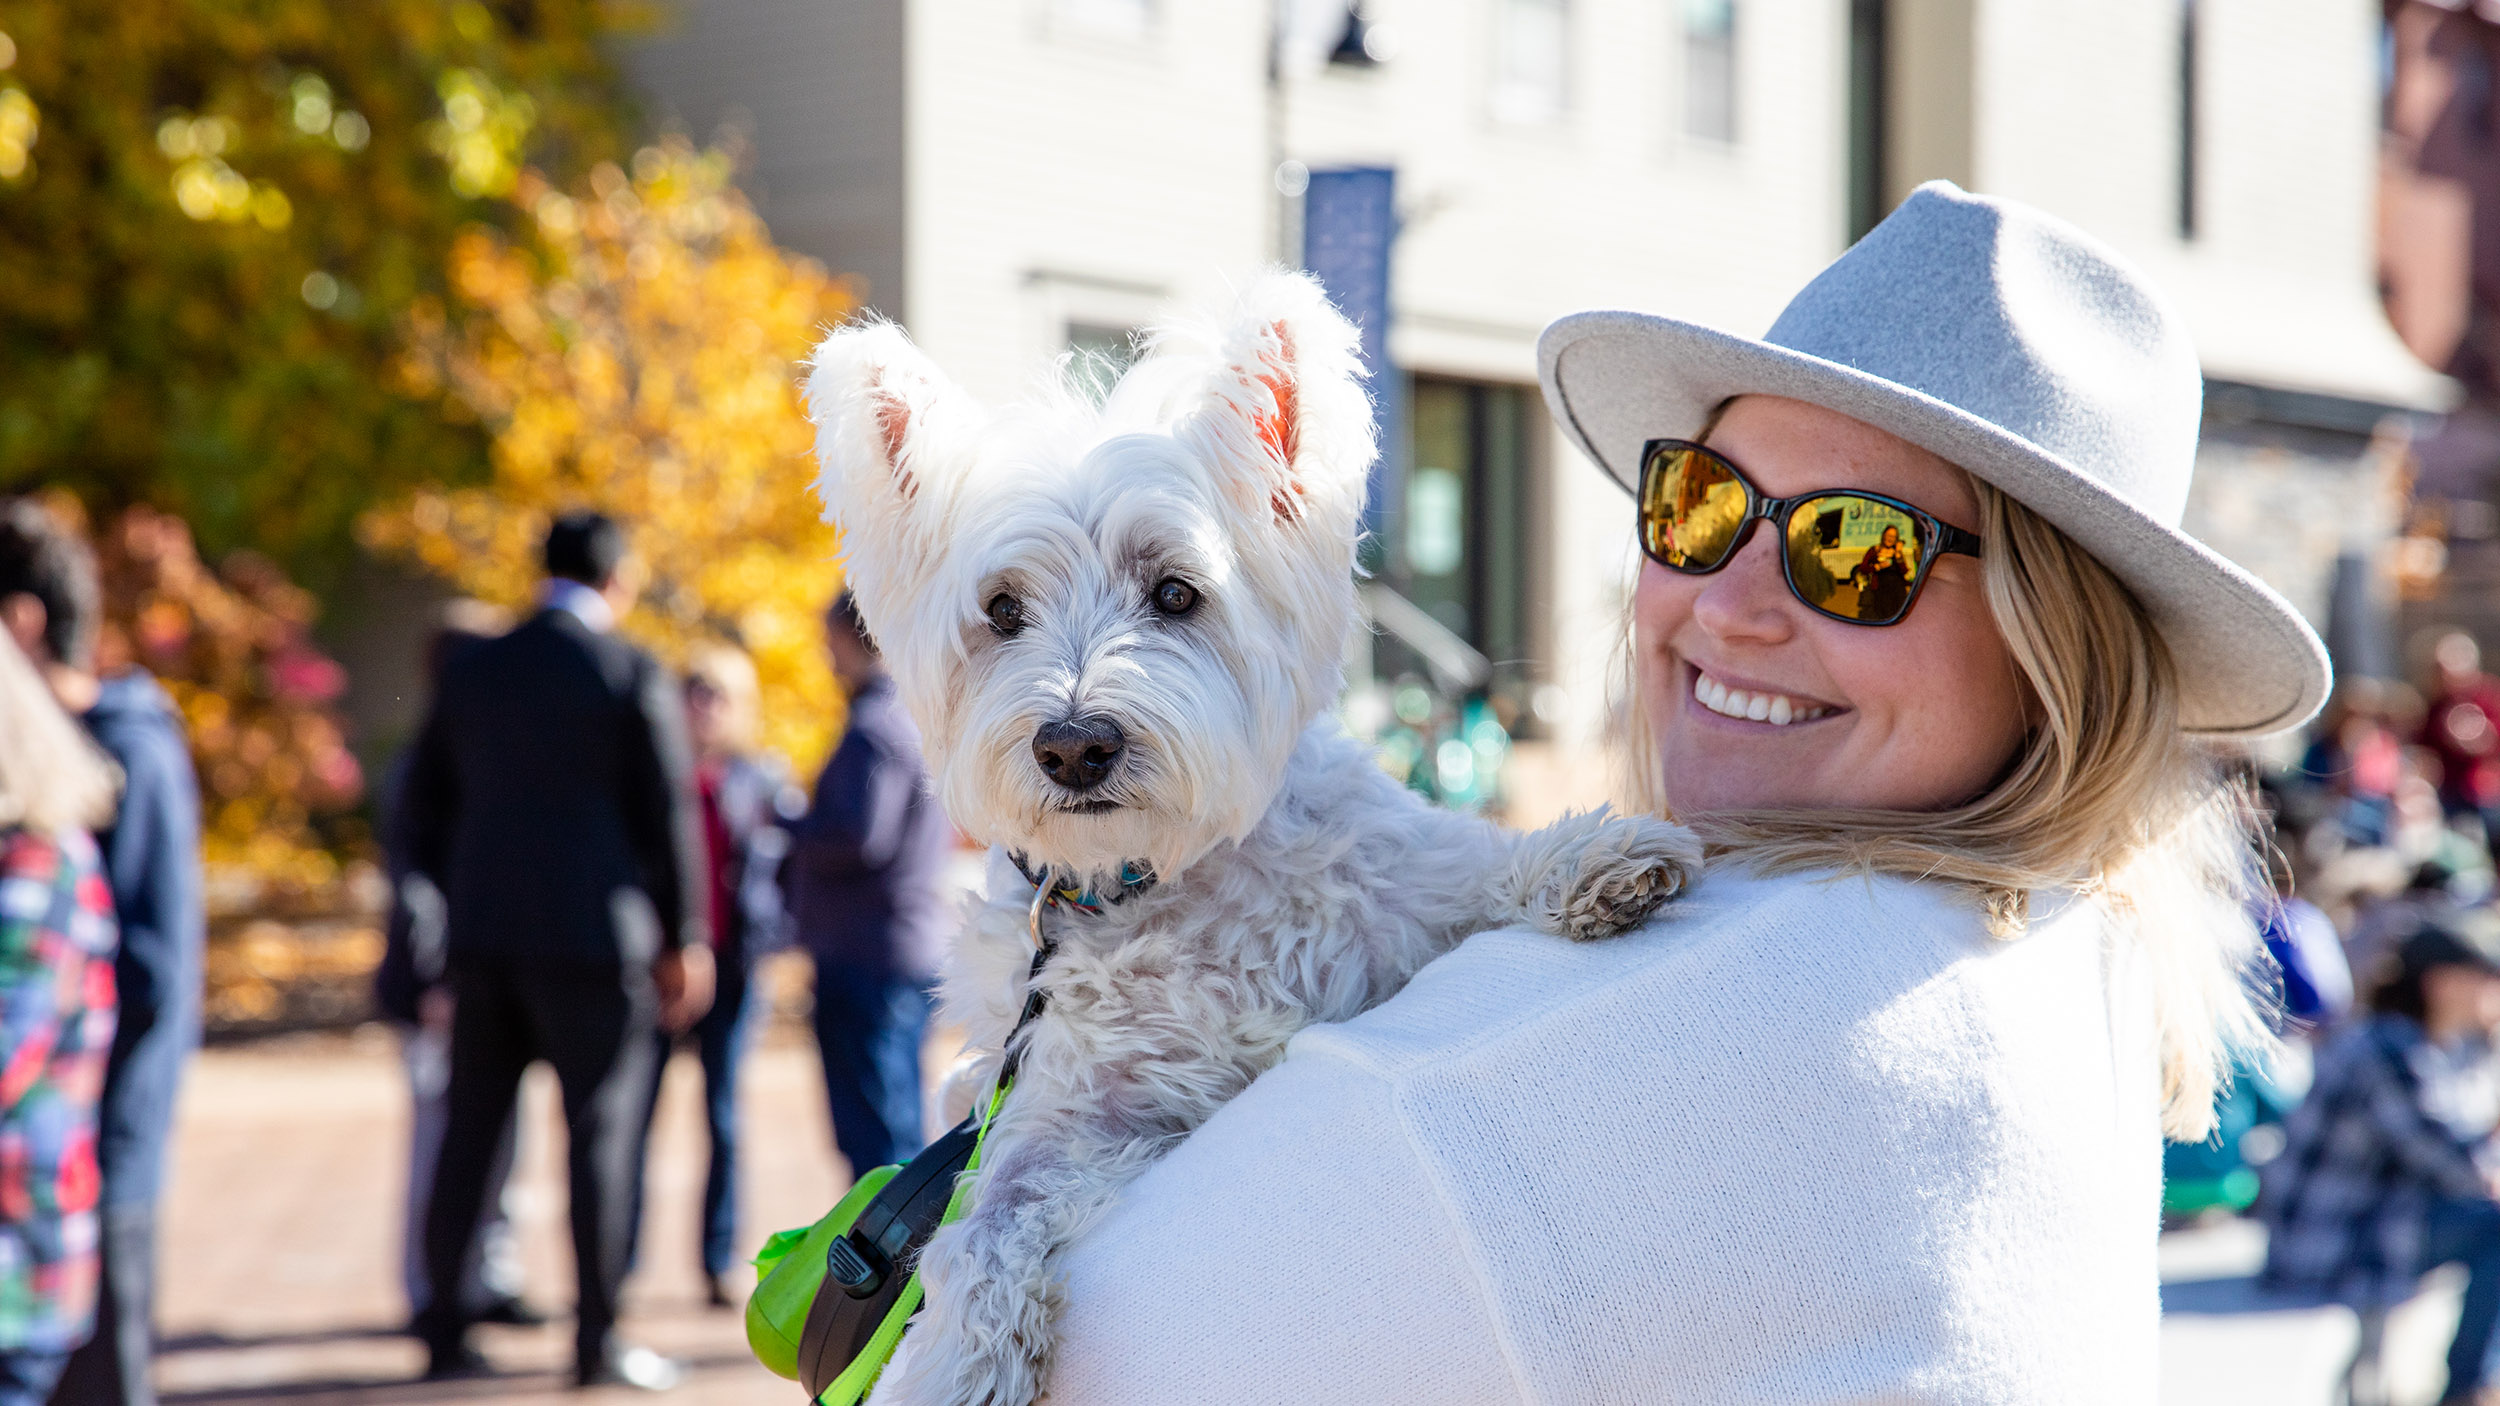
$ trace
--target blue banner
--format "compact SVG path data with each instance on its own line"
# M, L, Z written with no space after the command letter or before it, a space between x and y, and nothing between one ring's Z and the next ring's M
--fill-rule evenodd
M1391 254L1397 231L1394 170L1383 166L1310 170L1303 212L1303 265L1322 282L1332 301L1360 330L1362 355L1368 372L1381 454L1372 467L1363 529L1376 541L1385 524L1398 521L1396 500L1404 478L1396 469L1405 460L1403 380L1388 359ZM1378 546L1367 542L1364 559L1377 567Z

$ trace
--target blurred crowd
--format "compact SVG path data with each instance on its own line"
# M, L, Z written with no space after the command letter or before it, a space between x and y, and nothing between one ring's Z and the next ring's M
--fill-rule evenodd
M2449 1262L2466 1266L2470 1286L2449 1355L2447 1401L2486 1401L2487 1359L2500 1326L2500 970L2500 902L2494 901L2495 848L2500 846L2500 691L2469 634L2447 630L2423 641L2414 682L2348 679L2312 729L2296 765L2262 775L2259 788L2276 821L2272 881L2259 903L2287 1035L2284 1058L2243 1068L2221 1111L2221 1132L2209 1143L2168 1149L2165 1206L2173 1216L2251 1209L2269 1228L2266 1280L2272 1289L2355 1306L2365 1327L2348 1385L2357 1401L2372 1394L2378 1331L2387 1310L2413 1294L2424 1271Z
M623 528L599 514L574 513L550 524L533 609L517 620L468 600L446 606L425 648L432 694L420 735L391 766L379 807L393 902L374 1004L400 1032L411 1105L403 1284L432 1378L487 1370L468 1332L479 1321L539 1322L548 1311L523 1299L506 1200L521 1074L535 1061L554 1067L567 1130L577 1384L666 1389L681 1366L616 1336L618 1287L643 1253L699 1256L717 1307L734 1305L739 1066L758 1017L757 960L795 944L814 960L814 1023L837 1147L855 1170L905 1159L921 1145L920 1053L942 920L941 875L952 833L930 797L916 737L847 596L826 608L826 649L848 700L848 728L810 791L756 743L757 671L732 640L704 642L674 671L615 633L643 578ZM36 501L0 499L0 1405L152 1403L155 1218L182 1069L199 1039L202 953L199 792L180 719L144 668L97 672L100 596L91 544ZM711 1149L696 1246L639 1244L651 1117L666 1062L681 1048L700 1063Z

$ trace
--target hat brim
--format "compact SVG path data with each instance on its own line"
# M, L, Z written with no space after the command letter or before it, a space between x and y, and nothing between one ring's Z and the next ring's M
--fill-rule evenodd
M2331 686L2332 672L2322 641L2294 607L2255 577L2188 535L2145 514L2063 459L2028 440L1923 392L1821 358L1676 319L1630 312L1602 311L1568 315L1547 328L1539 342L1539 375L1549 405L1571 439L1629 491L1636 489L1641 445L1651 438L1691 435L1715 406L1736 395L1765 393L1835 410L1929 450L2011 495L2074 539L2132 590L2166 643L2181 679L2181 726L2192 733L2225 738L2257 738L2296 727L2317 713Z

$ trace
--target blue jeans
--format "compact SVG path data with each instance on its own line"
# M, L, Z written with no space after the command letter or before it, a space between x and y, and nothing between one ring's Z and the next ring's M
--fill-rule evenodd
M734 1257L737 1219L737 1075L753 1030L747 971L734 965L719 974L715 1003L692 1032L704 1075L710 1151L703 1206L702 1256L706 1274L716 1278L727 1273Z
M2486 1198L2446 1199L2433 1204L2425 1224L2424 1269L2451 1262L2464 1264L2469 1275L2458 1329L2449 1351L2447 1397L2466 1396L2480 1389L2486 1380L2486 1363L2496 1328L2500 1328L2500 1205Z
M155 1202L107 1202L100 1208L100 1255L95 1327L88 1340L52 1369L59 1376L49 1395L56 1406L157 1406L151 1371L154 1353Z
M816 964L814 1017L835 1141L855 1177L881 1165L906 1161L922 1149L920 1051L932 1004L923 982L883 970L818 959Z
M45 1352L23 1349L0 1350L0 1406L44 1406L71 1355L66 1351Z
M727 1274L734 1260L737 1219L737 1162L738 1158L737 1075L752 1034L749 972L743 965L725 962L717 972L714 1002L697 1024L682 1037L657 1036L659 1052L651 1074L652 1108L669 1058L681 1039L695 1048L704 1078L707 1128L710 1153L702 1208L701 1249L704 1272L715 1279ZM634 1235L628 1263L638 1263L643 1187L638 1177L635 1193Z

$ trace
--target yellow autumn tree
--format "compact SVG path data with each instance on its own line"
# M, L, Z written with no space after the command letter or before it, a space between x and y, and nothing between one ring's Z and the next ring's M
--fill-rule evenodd
M538 576L537 547L552 514L593 507L626 522L652 582L624 628L674 662L701 638L732 639L755 655L764 701L762 741L805 768L825 755L840 720L840 701L822 654L818 615L838 587L835 532L820 521L808 491L810 436L798 392L798 364L823 328L853 310L851 286L812 261L782 251L732 183L731 156L673 140L638 151L630 174L611 164L593 170L586 189L566 193L525 172L512 192L536 238L528 243L479 227L463 233L452 247L449 303L417 306L405 369L414 389L482 419L492 434L490 478L478 486L426 489L369 514L360 525L367 546L413 558L469 593L511 607L526 602Z

